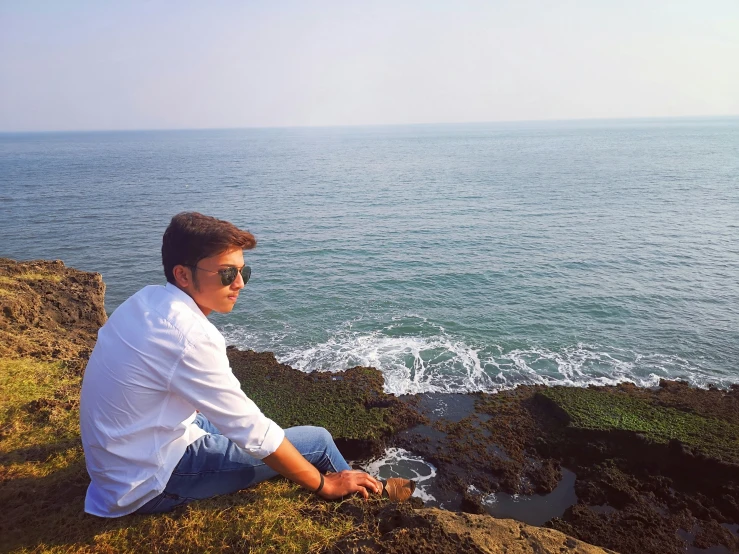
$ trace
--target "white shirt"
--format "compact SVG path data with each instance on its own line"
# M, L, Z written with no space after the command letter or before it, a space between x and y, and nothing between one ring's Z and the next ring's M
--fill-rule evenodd
M81 434L87 469L92 481L87 491L84 511L102 517L115 517L130 514L163 491L175 467L190 444L206 433L193 423L198 409L226 436L253 456L262 459L275 451L284 439L284 430L265 416L243 392L229 365L224 338L188 295L173 285L165 286L147 286L119 306L98 333L98 339L84 374L80 405Z

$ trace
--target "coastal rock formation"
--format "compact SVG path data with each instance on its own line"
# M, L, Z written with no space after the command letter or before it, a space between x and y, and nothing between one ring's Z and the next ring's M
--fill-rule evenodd
M383 392L383 376L377 369L365 367L355 367L339 373L327 372L304 373L284 364L279 364L271 352L259 353L229 348L228 353L232 368L243 389L265 414L283 427L309 424L324 427L332 434L338 447L348 459L365 459L382 454L387 443L396 432L426 421L413 404Z
M374 368L358 367L343 372L306 374L278 362L272 354L228 349L232 367L248 395L280 425L313 424L328 427L348 459L371 458L388 446L401 446L433 463L438 471L430 492L456 512L424 508L417 500L404 506L382 501L349 500L330 508L355 521L354 530L321 543L334 553L510 552L555 553L632 552L662 554L706 551L715 554L739 552L739 388L703 390L664 380L654 391L627 384L584 389L557 387L523 386L496 394L430 395L398 398L384 393L382 374ZM80 377L99 327L105 322L104 285L100 275L76 271L57 261L16 262L0 258L0 382L5 383L0 400L0 501L5 509L0 542L33 551L45 544L59 544L68 552L96 551L90 545L109 533L111 524L123 535L137 536L157 520L132 518L100 523L80 514L87 481L80 445L77 412ZM547 494L561 485L565 471L574 472L574 502L542 527L489 516L488 493ZM211 524L234 506L260 496L252 490L215 500L204 518ZM300 510L319 524L329 506L305 494L312 502ZM61 525L66 532L64 542L55 543ZM203 548L221 544L216 535ZM188 509L173 518L188 518ZM168 551L178 551L174 538Z
M277 362L271 354L230 350L231 362L245 389L269 415L284 425L304 423L327 426L348 458L356 459L379 453L385 446L401 446L431 463L439 470L429 492L447 507L477 514L486 514L485 495L502 492L520 496L545 495L562 486L565 467L573 477L572 503L538 521L582 540L619 551L661 554L685 552L686 548L713 548L712 553L739 552L739 386L726 391L690 388L686 383L664 381L653 391L626 383L613 387L588 388L523 386L496 394L428 395L398 398L382 393L382 376L373 368L355 368L345 372L304 374Z
M712 554L739 553L739 387L723 390L693 389L685 383L664 381L654 390L642 389L630 384L585 388L525 386L495 394L428 396L419 405L432 420L431 425L414 427L395 436L396 444L423 457L439 469L431 493L450 507L480 514L491 508L483 503L486 494L544 495L562 484L565 468L576 476L571 504L562 506L557 518L550 515L546 525L585 541L619 551L661 554L685 552L687 548L711 549ZM450 406L448 417L434 416L440 403Z
M73 360L86 357L84 353L93 347L98 329L107 319L104 304L105 285L100 274L83 272L66 266L60 261L42 261L17 262L0 257L0 357L29 357L41 360Z
M379 536L367 537L349 537L341 541L330 550L331 554L371 554L376 553L399 554L456 554L460 553L483 554L615 554L613 551L590 545L554 530L530 526L510 519L499 519L486 515L475 515L451 512L434 508L414 509L407 505L390 505L374 514L379 523Z

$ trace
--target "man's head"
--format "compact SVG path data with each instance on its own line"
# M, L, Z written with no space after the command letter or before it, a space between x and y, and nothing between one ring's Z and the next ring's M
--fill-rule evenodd
M193 298L206 316L210 311L227 312L233 308L239 291L245 284L240 272L235 274L233 268L240 270L244 267L243 250L255 248L257 242L251 233L239 229L231 223L194 212L185 212L174 216L164 234L162 246L162 260L167 281L175 285ZM234 277L232 282L225 284Z

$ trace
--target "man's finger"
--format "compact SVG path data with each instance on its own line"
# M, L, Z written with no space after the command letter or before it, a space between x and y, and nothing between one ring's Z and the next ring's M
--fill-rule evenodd
M369 477L370 486L372 490L372 491L376 493L380 493L382 489L380 484L378 480L370 476Z
M358 487L358 491L363 497L366 501L369 497L369 495L366 488L363 486L359 485Z
M379 483L375 478L368 474L363 472L363 473L357 483L361 482L366 488L375 493L381 490Z
M381 487L377 480L370 475L366 474L364 484L365 482L365 487L375 493L379 493L381 491Z

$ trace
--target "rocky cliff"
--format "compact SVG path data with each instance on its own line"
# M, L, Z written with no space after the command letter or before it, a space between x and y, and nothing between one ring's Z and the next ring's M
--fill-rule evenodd
M61 261L35 261L20 263L4 258L0 258L0 353L4 357L28 357L44 360L74 360L94 346L97 331L106 321L104 302L105 286L100 274L84 272L65 267Z
M429 509L418 502L398 506L385 501L324 503L293 487L278 508L269 504L278 490L267 483L251 491L193 505L175 514L143 519L134 515L107 523L81 514L87 480L78 436L77 405L81 375L98 329L106 320L102 277L68 268L58 261L17 262L0 258L0 427L0 499L6 516L0 521L1 549L88 551L134 551L151 542L158 551L182 551L181 536L199 544L190 552L224 548L238 551L264 544L264 552L283 550L273 546L286 531L272 535L228 514L249 513L250 503L258 503L256 514L274 515L277 522L289 520L287 512L298 506L298 535L311 526L323 529L340 520L343 524L307 540L306 550L340 552L485 552L580 553L622 551L664 553L692 551L739 552L737 496L739 492L739 387L728 391L690 389L686 384L666 382L654 392L627 385L589 389L524 387L498 394L456 395L397 398L383 393L381 373L370 367L335 373L305 374L277 362L272 354L228 349L232 367L248 394L280 425L315 424L329 428L346 457L356 460L378 454L388 445L401 446L422 456L439 468L433 491L456 511ZM488 516L484 498L491 493L530 495L550 493L561 482L565 471L575 472L575 503L541 527ZM439 402L457 408L452 417L437 418ZM202 519L210 525L188 536L182 529L197 529Z

